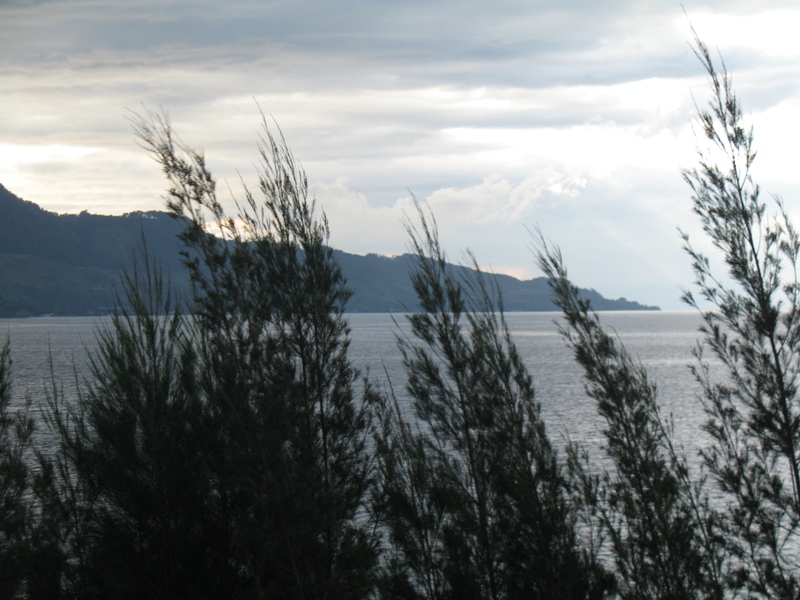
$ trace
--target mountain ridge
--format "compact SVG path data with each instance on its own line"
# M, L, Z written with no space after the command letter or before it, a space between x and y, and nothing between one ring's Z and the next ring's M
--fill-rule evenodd
M181 230L180 222L162 211L134 212L119 216L94 215L85 211L78 214L55 214L16 196L0 184L0 317L52 314L68 316L101 314L114 303L113 289L119 289L121 269L129 266L134 252L145 240L149 255L154 256L180 293L189 294L188 275L180 257L180 243L176 236ZM334 254L353 292L347 312L403 312L416 310L418 306L408 275L414 256L407 254L391 257L375 254L357 255L334 249ZM544 277L522 280L503 274L484 272L485 276L496 283L502 294L505 311L555 311L547 281ZM595 290L581 289L581 295L590 299L595 310L660 310L626 299L607 299ZM454 264L449 267L467 277L474 273L472 269Z

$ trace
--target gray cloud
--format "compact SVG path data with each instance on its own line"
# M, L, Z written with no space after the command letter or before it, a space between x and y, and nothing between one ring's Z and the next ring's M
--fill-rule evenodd
M218 1L0 0L0 82L0 183L52 210L114 212L160 207L161 174L134 143L126 111L165 108L186 142L204 145L214 171L235 188L239 175L252 180L260 108L275 116L310 177L334 227L334 242L345 250L396 253L405 247L399 220L410 190L441 213L442 236L457 251L471 245L480 260L511 272L533 274L524 224L540 223L564 249L581 284L612 294L636 284L675 288L685 273L673 226L692 227L687 195L678 172L693 161L690 126L694 94L700 102L706 96L702 70L688 47L689 22L677 3L655 0L493 2L456 0L437 2L331 1ZM685 6L701 35L714 35L748 108L782 134L799 101L798 47L774 24L790 23L799 16L792 1L760 2L707 0ZM785 184L787 168L780 150L764 172L769 181ZM774 25L767 35L757 29L761 22ZM768 134L765 140L779 146L780 135Z

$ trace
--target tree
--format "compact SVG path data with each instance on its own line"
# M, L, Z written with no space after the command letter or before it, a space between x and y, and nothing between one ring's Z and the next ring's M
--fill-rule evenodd
M50 486L50 473L47 461L37 451L34 445L35 422L30 413L31 397L27 396L21 406L13 406L12 390L10 344L8 339L0 349L0 598L57 598L60 590L60 576L64 561L60 548L54 520L47 510L45 498Z
M25 579L25 562L27 551L26 542L29 536L30 519L28 503L25 497L30 485L28 467L24 458L31 437L33 424L26 414L14 414L11 407L10 348L7 340L0 350L0 595L4 598L15 598L24 589Z
M53 404L52 417L61 439L61 452L57 459L64 540L75 564L66 592L77 597L158 598L189 597L223 598L237 589L231 566L226 561L225 540L218 532L224 529L205 456L208 419L197 385L198 365L190 321L179 311L162 278L145 253L142 265L136 262L124 277L124 293L109 324L97 331L98 348L90 357L90 375L75 407Z
M387 404L383 435L378 444L382 464L381 511L389 536L391 550L386 566L387 597L470 598L574 598L601 597L610 580L578 543L561 464L545 430L531 378L518 354L504 319L498 290L489 287L479 270L475 281L457 279L449 269L432 219L419 210L420 231L407 224L417 263L410 275L422 309L409 317L413 338L397 338L408 377L407 391L413 402L413 418L403 413L397 400Z
M217 199L214 182L202 154L176 142L167 116L136 117L133 125L143 145L162 166L170 182L167 207L184 228L180 236L193 291L187 304L177 301L146 249L124 276L124 289L109 323L97 331L98 348L90 356L91 372L74 405L67 405L54 382L48 420L60 439L60 450L42 471L48 476L40 496L49 515L66 561L54 570L68 597L234 598L263 596L287 598L364 598L373 590L378 541L367 513L367 497L374 472L366 441L371 431L371 387L357 394L358 373L348 359L348 327L342 313L350 294L328 244L327 224L308 199L305 175L281 138L274 138L266 126L259 150L263 160L260 181L261 205L249 190L236 218L228 217ZM219 226L218 236L210 234L207 215Z
M597 410L604 420L605 453L613 465L611 469L601 467L601 475L594 475L580 458L579 448L572 447L570 463L573 487L582 494L575 502L587 504L589 521L587 527L600 530L607 537L615 564L620 597L633 599L658 598L723 598L725 562L719 535L719 518L703 492L702 481L693 480L685 458L673 445L671 431L658 403L655 385L651 383L643 366L630 356L622 343L604 331L598 316L569 281L560 252L539 237L537 254L540 267L549 279L554 292L554 301L562 310L565 320L560 330L584 371L587 393L597 404Z
M303 598L358 598L369 593L377 550L370 523L363 517L373 470L366 443L371 428L369 388L359 399L356 387L358 373L348 359L348 326L343 314L350 293L328 243L329 232L325 217L317 218L313 201L308 200L307 178L281 136L274 137L265 121L261 142L260 203L248 188L236 218L228 217L217 198L214 181L201 153L176 142L167 117L135 120L134 127L143 145L161 165L170 183L167 205L172 215L187 224L181 236L193 287L194 338L199 358L199 390L213 426L208 442L213 450L208 454L230 531L233 563L261 594ZM206 218L218 227L218 236L211 236Z
M684 247L692 259L697 295L687 290L683 299L703 315L702 342L694 351L698 362L692 369L701 388L709 443L700 454L716 489L709 492L704 478L691 479L684 458L676 452L656 398L656 391L643 368L628 355L621 343L604 332L598 318L569 282L559 252L539 243L538 261L550 278L567 323L562 330L585 372L588 392L606 421L606 449L616 468L594 479L573 459L574 472L611 542L624 597L705 597L796 598L800 592L797 551L800 516L800 411L796 389L800 367L800 299L797 268L800 239L779 197L774 197L776 214L771 216L750 171L755 159L752 129L747 129L727 70L718 71L706 46L695 36L695 51L708 75L713 96L707 109L700 109L699 120L707 146L699 150L699 167L682 172L693 193L694 210L714 247L720 251L727 269L724 277L683 233ZM719 492L712 508L708 493ZM715 361L707 361L704 351L710 351Z
M682 174L692 190L694 209L714 246L721 251L727 269L726 278L713 268L710 259L692 246L684 233L685 248L692 259L697 293L685 292L684 300L703 314L703 344L696 349L698 361L694 371L701 385L711 445L702 454L705 463L724 496L726 549L736 560L731 586L760 598L795 598L800 592L797 551L800 531L800 407L797 388L800 371L800 290L797 274L800 240L779 197L774 198L775 215L771 215L750 172L755 158L752 128L747 128L727 70L718 71L706 46L696 38L696 53L709 77L713 96L707 108L700 110L699 121L708 147L699 150L699 166ZM705 359L703 350L709 350L720 367Z

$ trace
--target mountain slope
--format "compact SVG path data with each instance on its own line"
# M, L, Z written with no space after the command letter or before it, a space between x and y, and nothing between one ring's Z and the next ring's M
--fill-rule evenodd
M188 276L181 262L177 237L182 224L163 212L137 212L119 216L94 215L84 212L77 215L56 215L17 197L0 185L0 317L43 314L74 315L99 314L113 304L113 289L119 286L121 269L130 264L132 254L145 239L149 254L154 256L179 290L185 294L188 290ZM414 257L406 255L391 258L372 254L363 257L335 250L335 254L354 293L347 309L358 312L402 312L416 309L417 302L407 274ZM493 275L503 295L505 309L509 311L547 311L556 309L550 299L550 291L544 278L522 281L506 275ZM593 290L582 290L597 310L630 310L653 309L624 299L609 301ZM453 265L453 269L469 275L470 269Z

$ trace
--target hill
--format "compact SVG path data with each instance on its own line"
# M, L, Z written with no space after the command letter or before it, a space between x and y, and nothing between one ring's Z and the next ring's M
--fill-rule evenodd
M104 216L87 213L58 215L44 210L34 203L22 200L0 185L0 317L47 314L64 315L83 315L100 314L113 303L113 291L120 281L120 269L130 264L131 256L144 237L150 253L156 257L177 288L185 293L188 289L188 277L180 259L177 236L182 224L165 213L157 211L131 213L121 216ZM413 257L406 255L391 258L372 254L362 256L338 251L334 252L354 293L347 309L354 312L400 312L417 309L416 299L408 277L408 269ZM550 299L550 290L544 277L523 281L505 275L493 275L503 294L505 309L509 311L551 311L555 309ZM625 299L609 300L593 290L581 290L597 310L658 310ZM469 269L454 265L450 268L469 273Z

